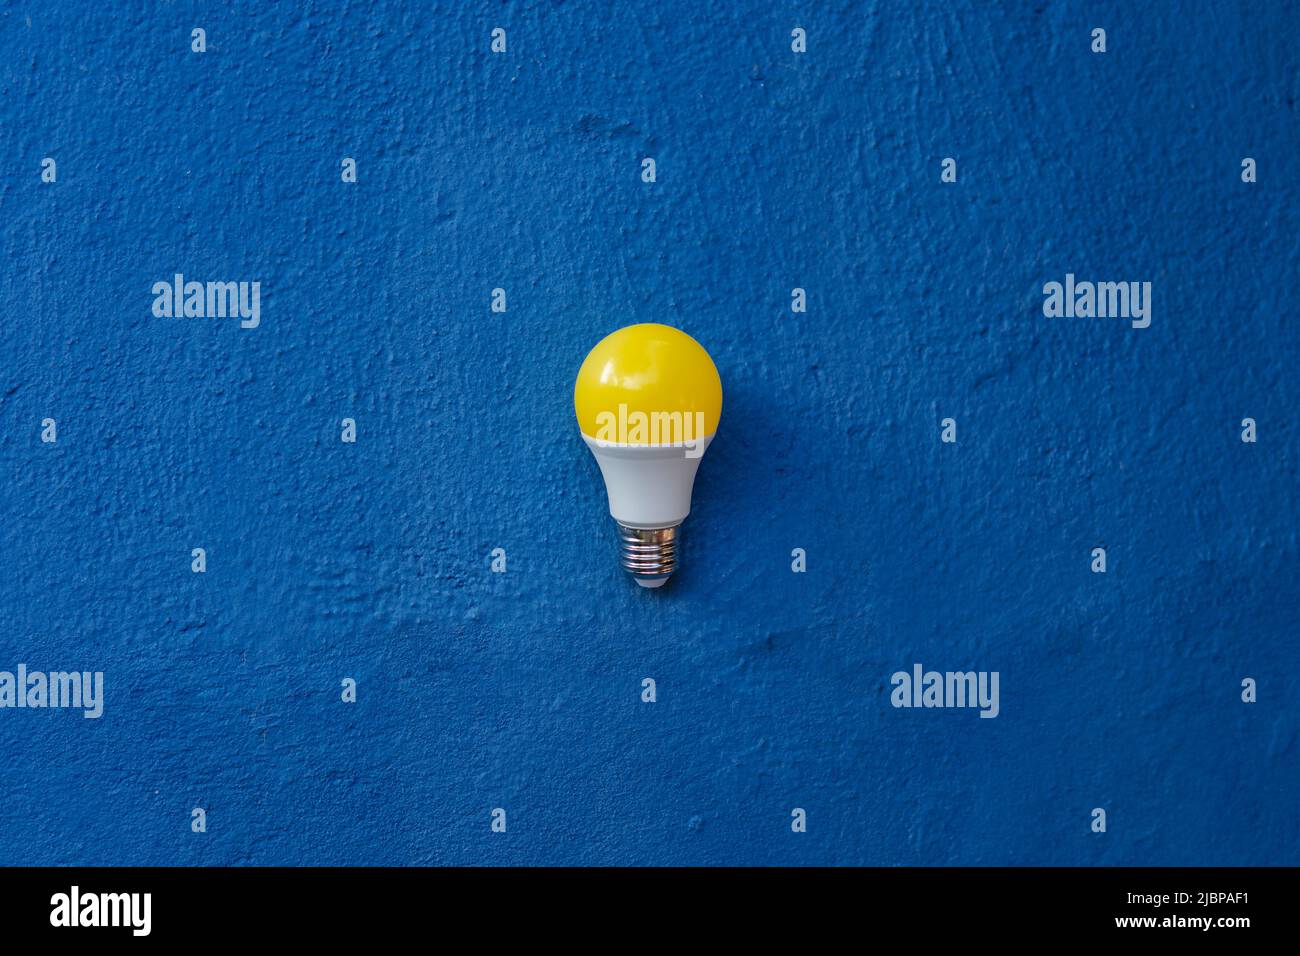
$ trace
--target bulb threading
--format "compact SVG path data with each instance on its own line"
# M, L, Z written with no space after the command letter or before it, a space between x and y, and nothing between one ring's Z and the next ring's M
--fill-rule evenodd
M677 559L677 526L655 529L631 528L618 523L620 546L620 561L623 568L641 583L653 586L662 582L675 571Z

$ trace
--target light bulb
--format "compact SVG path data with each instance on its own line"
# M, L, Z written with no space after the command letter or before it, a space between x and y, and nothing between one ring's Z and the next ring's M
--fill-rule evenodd
M661 324L647 323L625 327L605 337L590 351L579 370L574 391L574 404L583 439L594 454L606 486L610 512L618 526L621 566L646 588L660 587L676 569L678 528L689 513L694 481L700 460L717 430L722 404L722 386L714 363L701 345L684 332Z

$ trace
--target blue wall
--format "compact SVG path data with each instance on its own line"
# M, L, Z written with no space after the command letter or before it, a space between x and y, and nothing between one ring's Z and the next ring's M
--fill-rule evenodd
M1298 864L1300 725L1297 715L1297 113L1299 11L1295 4L654 4L255 4L10 4L0 15L0 356L0 450L5 479L0 537L0 670L102 670L104 717L50 709L0 709L0 864L442 863ZM659 594L640 591L621 573L598 473L572 418L571 383L585 351L607 332L638 320L680 325L710 349L725 383L723 424L700 472L679 576ZM1000 672L1001 713L891 707L890 675L914 665ZM1152 323L1044 317L1042 286L1065 277L1153 282ZM152 316L152 284L179 272L192 279L261 281L261 322ZM494 26L508 29L507 54L488 51ZM342 157L357 158L358 183L341 182ZM942 158L958 160L958 182L940 183ZM341 418L356 418L358 442L340 442ZM657 680L658 703L641 703L641 678ZM507 808L507 833L489 831L493 807ZM807 289L808 313L790 312L793 287ZM508 313L489 310L492 288L507 289ZM358 702L340 702L342 678L358 680ZM793 27L808 30L808 53L790 51ZM193 807L207 809L208 832L190 832ZM206 29L207 53L190 52L191 28ZM807 549L807 573L791 573L791 549ZM488 570L495 547L507 549L508 573ZM1242 183L1241 158L1257 160L1258 183ZM957 444L940 443L944 417L957 420ZM1242 703L1242 678L1258 681L1258 703ZM1258 421L1258 443L1240 441L1244 417ZM644 156L657 159L657 183L640 181ZM207 573L190 572L194 547L207 549ZM807 833L790 831L793 807L807 810ZM1107 53L1089 50L1096 26L1107 29ZM42 158L57 160L57 182L41 182Z

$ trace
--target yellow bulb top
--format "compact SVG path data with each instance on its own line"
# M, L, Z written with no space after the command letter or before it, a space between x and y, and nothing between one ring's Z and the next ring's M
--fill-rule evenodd
M706 350L687 333L655 322L626 326L605 337L590 351L579 370L574 390L574 403L580 430L591 438L641 444L635 437L614 436L608 431L612 422L638 421L636 412L648 417L676 414L704 431L689 437L700 438L716 433L722 405L722 388L717 370Z

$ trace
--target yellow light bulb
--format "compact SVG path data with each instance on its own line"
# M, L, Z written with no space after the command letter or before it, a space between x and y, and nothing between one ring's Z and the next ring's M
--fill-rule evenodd
M583 438L595 456L605 481L611 513L619 527L622 565L644 587L660 587L676 568L677 528L689 513L693 484L700 459L716 432L721 415L722 391L718 372L707 352L687 334L666 325L647 323L625 327L604 338L589 352L578 373L574 391L575 410Z
M709 355L699 343L681 330L657 323L643 323L623 328L605 337L589 353L579 371L575 386L574 399L579 425L585 435L596 437L600 429L599 415L625 403L630 411L655 412L703 412L705 433L711 435L716 431L721 412L722 392L719 375Z

